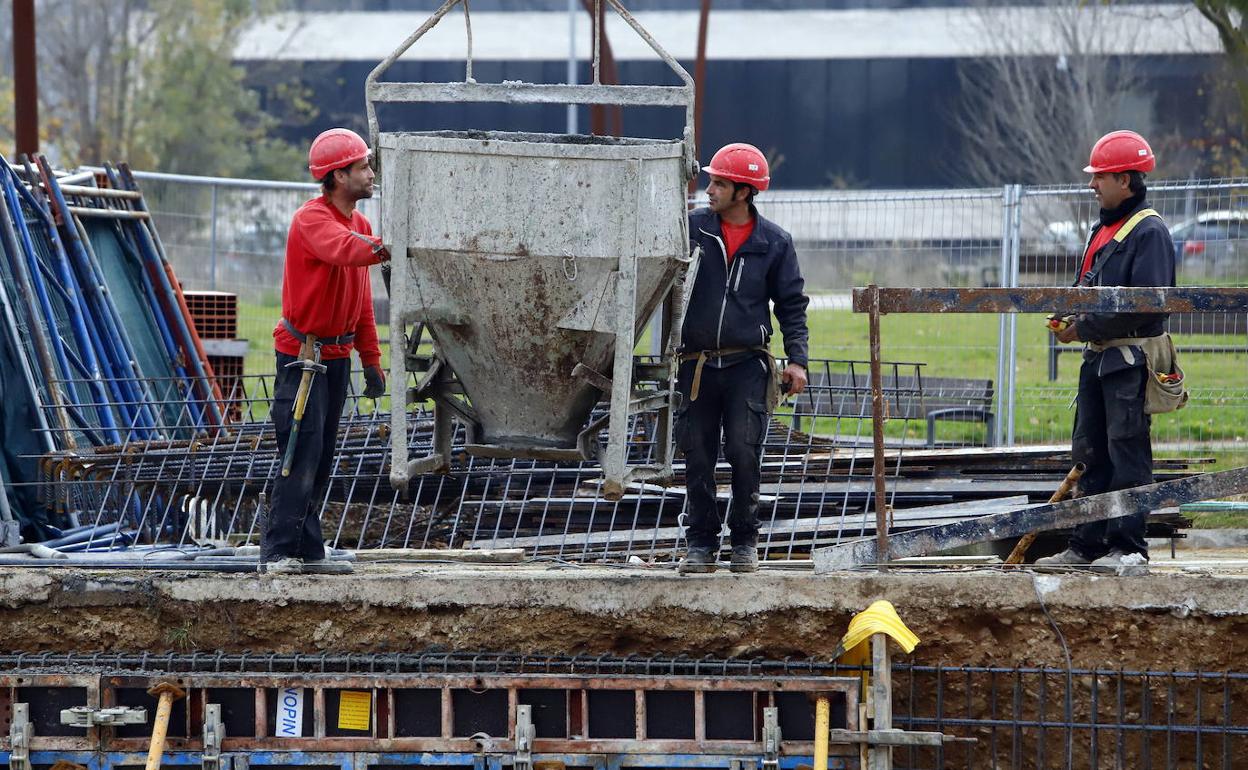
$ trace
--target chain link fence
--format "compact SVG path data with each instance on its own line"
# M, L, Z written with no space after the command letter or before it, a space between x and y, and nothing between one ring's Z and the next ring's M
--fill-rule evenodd
M1029 187L1006 185L999 188L928 191L774 191L759 198L760 212L793 234L811 296L811 356L830 359L863 360L867 357L867 321L849 310L850 288L870 284L903 287L1071 285L1089 228L1097 216L1096 202L1084 185ZM925 382L952 384L986 402L992 419L939 421L935 438L941 445L1068 444L1079 357L1077 346L1054 346L1040 316L919 315L884 317L882 357L891 362L922 364ZM137 173L176 271L187 289L228 291L240 295L239 335L251 339L248 374L271 370L269 336L279 313L285 235L291 216L302 203L317 194L317 185ZM1193 394L1187 409L1154 418L1153 435L1159 451L1215 456L1231 465L1248 460L1248 319L1244 315L1194 314L1172 318L1172 327ZM1248 180L1226 179L1151 184L1148 198L1172 229L1179 285L1248 286ZM923 419L889 426L894 438L925 440ZM361 201L361 210L378 226L379 199ZM374 276L374 290L382 294L380 277Z

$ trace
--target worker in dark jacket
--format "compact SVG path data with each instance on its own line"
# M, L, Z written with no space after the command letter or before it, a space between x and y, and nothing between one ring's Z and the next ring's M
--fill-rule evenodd
M1130 313L1092 313L1075 315L1064 328L1053 329L1061 343L1086 342L1080 374L1072 446L1073 459L1088 466L1079 485L1082 496L1152 484L1151 417L1145 413L1145 387L1153 373L1146 364L1144 350L1165 334L1166 314ZM1145 174L1155 168L1155 156L1144 138L1132 131L1113 131L1095 144L1085 171L1093 175L1089 184L1100 206L1099 221L1092 228L1076 284L1082 286L1168 287L1175 286L1175 249L1166 223L1146 204ZM1045 566L1088 565L1105 572L1148 561L1145 533L1146 514L1141 513L1082 525L1074 531L1067 550L1035 562Z
M807 384L808 336L804 284L790 234L758 214L752 200L769 186L768 162L757 148L747 144L731 144L718 151L704 171L710 176L707 192L709 207L691 212L689 220L691 242L703 252L682 328L682 356L678 384L682 397L675 426L677 442L686 459L688 551L679 568L681 572L710 572L716 569L721 521L716 499L715 473L722 431L724 455L732 470L732 495L727 517L731 535L731 571L751 572L757 569L758 509L762 445L768 414L778 396L776 364L769 351L772 305L783 335L787 364L780 376L790 396L800 393Z
M311 144L308 169L322 185L322 194L304 204L295 214L288 233L284 271L281 318L273 331L276 354L276 374L272 412L280 458L284 460L290 440L296 441L288 473L279 471L274 481L271 504L262 535L262 562L269 573L331 572L333 566L326 559L320 520L313 503L325 494L332 468L339 421L347 395L352 349L358 350L366 384L363 396L376 399L384 395L385 387L368 268L390 258L365 216L355 208L357 201L373 196L374 172L369 164L370 150L362 138L346 128L325 130ZM313 370L298 431L292 439L295 406L306 369ZM314 352L306 361L304 353L310 347Z

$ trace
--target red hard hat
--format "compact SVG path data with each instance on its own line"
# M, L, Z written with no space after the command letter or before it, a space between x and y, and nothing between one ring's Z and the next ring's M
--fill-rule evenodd
M725 146L716 152L710 163L702 169L706 173L736 182L748 184L761 191L768 189L770 176L768 164L762 152L752 145L744 143L734 143Z
M1155 157L1151 148L1144 138L1136 132L1125 130L1118 130L1109 133L1098 140L1092 149L1088 166L1083 169L1088 173L1119 173L1131 171L1151 172L1155 167Z
M355 132L345 128L332 128L321 133L312 142L309 152L309 170L315 179L320 180L333 171L347 166L369 156L370 151L365 141Z

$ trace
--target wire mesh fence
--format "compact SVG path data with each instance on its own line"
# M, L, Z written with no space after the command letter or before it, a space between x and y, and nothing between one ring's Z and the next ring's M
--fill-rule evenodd
M934 191L775 191L760 198L760 211L792 233L811 295L811 355L825 358L865 360L867 355L867 319L850 311L848 290L871 283L909 287L1071 284L1097 207L1091 192L1081 185L1030 187L1007 185L1000 188ZM933 315L884 317L883 352L889 360L923 362L927 378L957 381L961 389L990 397L992 421L937 421L934 438L947 446L1065 443L1069 439L1079 346L1057 346L1038 316ZM232 291L240 295L240 335L251 339L248 374L266 373L271 367L269 336L278 314L285 233L292 213L318 190L315 185L139 174L174 265L187 288ZM1244 315L1190 314L1171 320L1193 397L1185 410L1154 418L1153 440L1168 451L1209 453L1228 465L1241 463L1248 450L1248 319ZM1248 180L1225 179L1151 184L1148 199L1173 229L1179 285L1248 286L1248 229L1243 228ZM925 421L889 425L890 434L926 438ZM362 201L363 211L377 221L379 200Z

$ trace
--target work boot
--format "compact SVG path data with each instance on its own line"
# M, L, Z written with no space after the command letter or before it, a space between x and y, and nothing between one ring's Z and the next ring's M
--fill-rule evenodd
M732 548L730 563L730 571L734 573L752 573L756 571L758 567L757 545L737 545Z
M1093 561L1071 547L1059 553L1051 556L1035 559L1034 566L1049 567L1073 567L1088 566Z
M1129 554L1113 548L1108 554L1091 562L1090 568L1096 572L1126 576L1147 574L1148 558L1142 554L1134 552Z
M683 574L696 574L711 573L715 571L717 565L716 560L717 555L710 548L690 547L678 566L678 573Z
M262 571L268 574L281 575L295 575L304 573L304 561L295 557L287 557L279 560L261 563Z
M332 560L327 558L316 560L305 560L303 563L303 574L352 574L354 570L351 562L343 560Z

